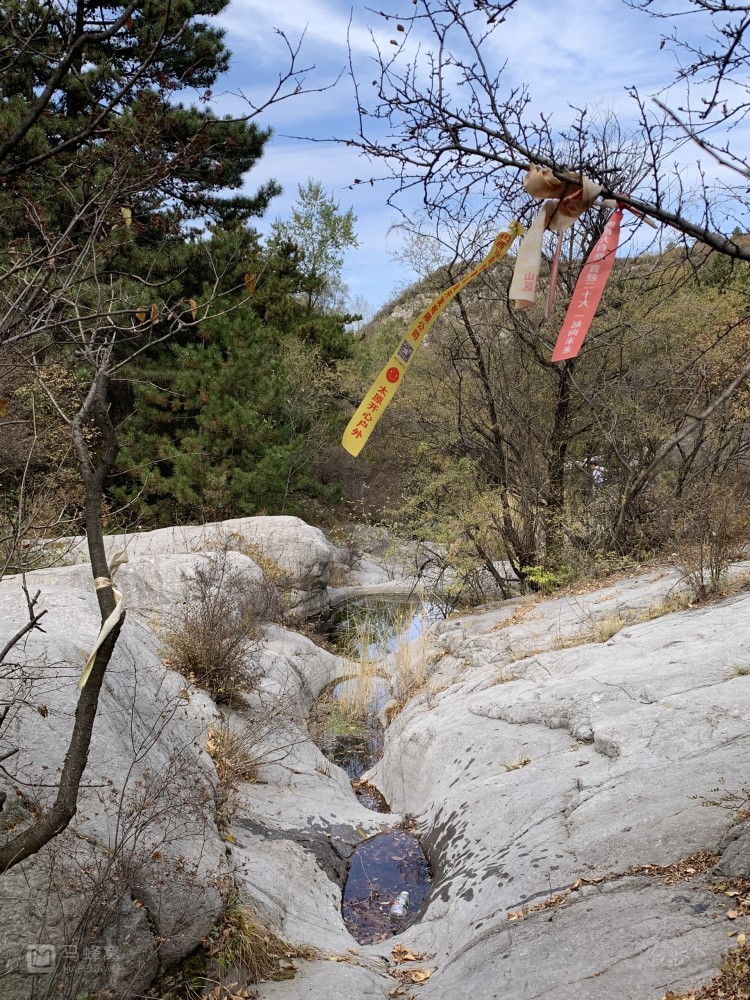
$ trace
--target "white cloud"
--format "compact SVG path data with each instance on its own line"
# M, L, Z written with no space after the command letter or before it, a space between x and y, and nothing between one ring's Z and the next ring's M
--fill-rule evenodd
M270 31L277 29L284 32L293 42L304 33L306 42L318 53L326 54L329 59L339 59L347 53L347 40L354 53L370 55L372 43L372 33L381 45L388 45L390 36L387 30L387 22L368 11L367 20L361 17L365 12L365 8L350 17L350 6L323 0L287 0L277 5L264 0L236 0L218 19L226 27L236 51L241 47L250 47L260 60L264 58L262 50Z

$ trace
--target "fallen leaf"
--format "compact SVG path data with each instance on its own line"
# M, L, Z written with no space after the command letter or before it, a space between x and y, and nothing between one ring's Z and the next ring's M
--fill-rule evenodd
M193 320L197 318L197 301L191 298L188 301L188 302Z
M409 977L413 983L420 983L425 981L430 978L432 970L428 969L423 970L414 970L409 972Z
M737 935L737 942L738 946L744 946L746 942L746 933L741 933Z
M245 284L248 294L251 295L254 293L256 287L257 275L254 273L246 273L244 277Z
M158 318L159 314L159 310L157 304L152 304L150 308L150 320L152 324L156 322Z
M735 910L730 910L726 912L726 917L731 920L735 919L739 916L739 912Z
M392 950L392 958L397 964L422 960L425 956L419 953L413 953L402 944L396 944Z
M124 220L126 227L130 227L132 222L132 212L130 208L126 206L122 206L120 210L122 216Z
M146 310L142 308L138 308L135 313L137 319L141 322L145 322L146 318Z
M7 413L7 399L0 399L0 418L6 417Z

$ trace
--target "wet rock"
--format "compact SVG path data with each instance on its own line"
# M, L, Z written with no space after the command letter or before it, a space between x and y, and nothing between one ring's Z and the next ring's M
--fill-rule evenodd
M343 889L351 857L362 836L351 826L340 823L330 826L314 825L301 829L288 828L283 831L270 829L252 819L239 817L234 822L235 829L249 832L264 839L293 841L312 855L319 867L334 884Z

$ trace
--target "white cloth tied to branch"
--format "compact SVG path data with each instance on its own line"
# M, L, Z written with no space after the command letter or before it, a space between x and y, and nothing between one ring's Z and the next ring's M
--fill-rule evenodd
M113 586L112 579L119 566L128 561L128 552L124 549L113 555L109 568L110 577L97 577L94 582L96 590L111 586L115 604L115 608L103 623L93 648L87 660L77 686L80 690L84 687L89 677L98 651L106 639L120 620L124 612L124 601L122 593Z
M524 186L528 193L539 199L547 199L523 239L518 252L509 294L516 309L522 310L530 308L535 304L541 267L543 233L547 230L560 234L569 228L583 212L589 208L602 190L602 186L580 176L571 177L566 180L557 179L550 168L532 166L524 179Z

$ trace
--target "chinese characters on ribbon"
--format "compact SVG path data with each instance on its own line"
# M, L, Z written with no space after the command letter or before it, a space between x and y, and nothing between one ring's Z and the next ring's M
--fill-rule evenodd
M368 392L348 424L343 436L342 444L346 451L355 457L359 454L383 411L390 401L399 385L403 375L435 319L450 301L471 281L490 265L504 256L514 239L524 231L520 224L513 222L508 229L497 237L487 257L465 277L435 298L420 316L415 320Z

